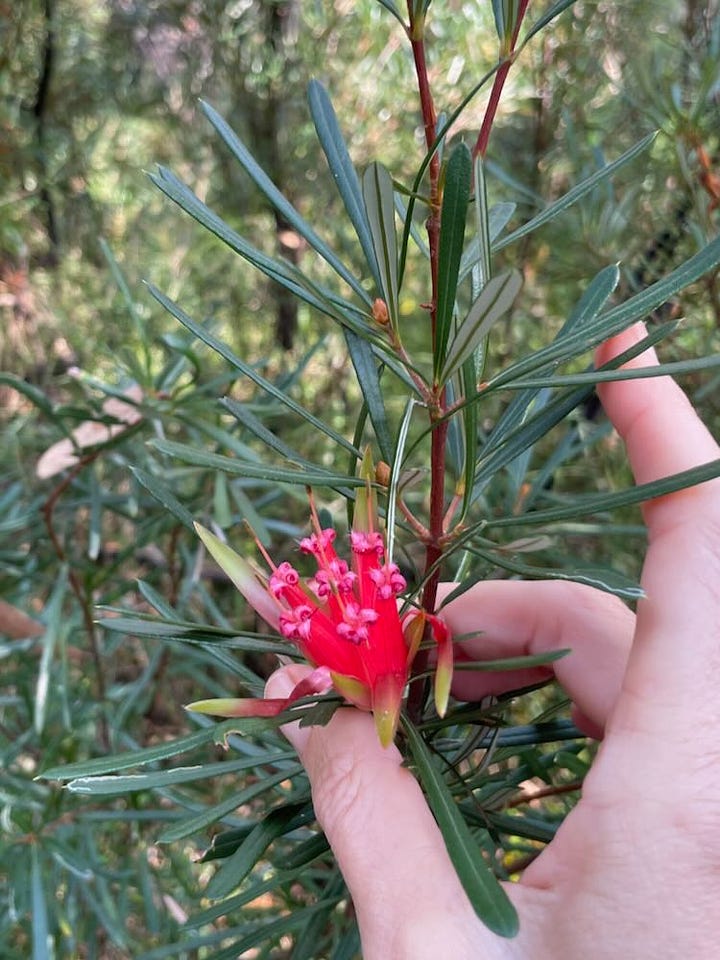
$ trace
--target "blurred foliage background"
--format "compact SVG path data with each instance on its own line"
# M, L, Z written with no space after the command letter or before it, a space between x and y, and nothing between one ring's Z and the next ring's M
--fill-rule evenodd
M5 958L223 957L353 957L358 946L340 922L348 909L341 883L324 861L279 850L284 879L264 893L261 870L228 918L201 896L211 872L196 856L207 840L197 829L161 845L176 823L248 788L261 776L252 746L235 744L233 757L247 773L150 787L115 798L85 796L33 778L42 770L120 751L158 746L191 730L181 703L226 691L229 677L257 692L273 657L231 641L247 612L183 527L186 513L248 519L265 543L289 544L306 522L303 492L174 463L147 442L171 440L228 453L249 442L215 401L228 388L272 432L317 465L330 462L330 439L287 415L190 336L142 288L147 279L210 328L269 381L315 411L338 433L350 435L361 402L337 327L248 267L163 197L145 173L166 164L256 246L324 277L302 237L263 198L210 131L197 99L211 103L243 138L276 184L349 262L354 244L309 118L305 90L313 76L329 90L356 166L380 159L398 180L410 181L424 152L414 79L400 26L372 0L105 0L0 0L0 502L0 763L0 873L0 954ZM514 227L655 129L654 146L546 227L524 238L512 256L524 276L523 302L496 329L491 348L495 365L551 341L591 275L619 261L623 297L666 275L716 233L720 192L720 19L714 2L666 0L650 4L581 0L527 46L511 75L486 158L491 203L514 202ZM430 23L429 67L437 102L449 113L498 55L490 1L435 0ZM665 361L717 353L720 340L720 278L716 269L660 309L653 321L687 318L661 352ZM591 524L569 524L553 548L637 577L643 538L637 508L627 507L599 540ZM630 482L621 452L590 402L575 415L578 431L605 430L602 439L552 478L557 490L608 491ZM179 623L165 642L151 631L98 627L104 606ZM683 379L711 428L718 430L720 380L710 370ZM588 764L587 746L553 753L554 768L572 784ZM428 293L420 270L404 289L400 313L410 318ZM235 831L248 834L253 792L221 815ZM482 95L462 114L461 129L473 139L483 117ZM279 737L260 731L281 770L293 767ZM537 753L517 760L526 780L547 775ZM206 737L197 762L228 760ZM420 323L407 340L417 356L428 350ZM211 623L224 644L187 626ZM311 911L299 936L287 918ZM557 822L565 808L561 799L545 813ZM275 933L256 934L266 922L280 923Z

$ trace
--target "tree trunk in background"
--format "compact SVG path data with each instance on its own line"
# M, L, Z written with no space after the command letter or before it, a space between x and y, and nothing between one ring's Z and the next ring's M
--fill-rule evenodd
M252 132L265 168L278 188L287 195L288 190L283 145L283 105L286 93L283 79L291 62L290 52L295 45L299 12L299 0L273 0L266 4L265 36L274 56L280 59L282 68L278 82L270 82L266 97L257 102L251 116ZM273 294L276 305L275 333L276 341L286 351L292 349L297 328L298 306L296 298L283 287L273 284ZM301 239L284 217L274 210L277 250L282 257L294 264L298 264L302 245Z
M47 154L47 133L46 122L48 103L48 97L55 55L55 36L53 0L44 0L43 8L45 35L42 51L42 60L36 97L33 109L36 125L36 136L38 155L39 189L42 205L45 215L45 223L49 245L47 257L49 265L56 266L59 258L59 236L56 213L49 185Z

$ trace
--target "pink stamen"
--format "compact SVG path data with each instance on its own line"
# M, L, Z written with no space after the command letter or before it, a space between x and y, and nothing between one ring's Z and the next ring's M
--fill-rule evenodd
M357 578L355 573L349 571L347 563L339 559L334 559L328 564L326 569L319 569L310 585L320 599L325 599L333 593L340 594L351 593Z
M313 533L310 537L304 538L299 542L300 550L305 553L314 555L317 559L322 559L326 550L330 547L336 537L335 529L327 528L316 533Z
M355 644L368 640L369 636L368 625L377 622L379 615L377 611L369 608L362 608L355 602L347 603L343 612L344 621L338 624L336 629L339 636Z
M300 604L292 609L281 613L279 619L279 624L281 632L287 639L308 641L310 637L312 622L312 617L315 612L314 608L308 605Z
M270 578L269 583L270 590L275 597L282 597L288 588L296 586L299 582L299 574L289 562L285 561L276 568Z
M382 535L376 531L362 532L364 531L350 531L351 549L357 554L376 553L378 556L384 554L384 545Z
M388 563L378 568L370 569L368 572L370 578L377 588L377 594L380 599L387 600L396 595L400 594L405 590L407 583L396 564L392 563Z

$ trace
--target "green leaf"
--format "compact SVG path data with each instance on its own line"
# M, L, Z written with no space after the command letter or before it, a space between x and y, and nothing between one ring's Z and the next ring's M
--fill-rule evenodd
M156 439L148 441L148 445L161 452L190 464L214 470L221 470L229 474L277 483L285 483L304 486L324 486L328 487L347 486L363 486L364 482L357 478L332 473L320 469L300 471L249 462L234 458L197 449L191 446L170 441Z
M512 555L501 550L487 550L474 546L470 548L473 554L511 573L518 574L528 578L570 581L589 585L599 590L631 600L636 600L644 597L644 592L636 580L610 568L578 563L566 569L560 569L524 563L515 559Z
M41 390L17 376L9 373L0 373L0 384L11 388L20 393L35 406L58 427L66 437L70 437L70 432L62 418L56 412L50 400Z
M44 614L44 618L47 624L41 638L42 649L35 690L33 726L36 734L41 734L44 728L49 696L54 691L53 674L53 660L56 645L66 632L68 624L61 614L66 593L68 572L65 565L55 572L55 585Z
M418 402L409 397L405 409L398 433L397 441L390 461L392 465L387 497L386 530L386 550L388 562L392 562L394 553L395 527L395 520L400 478L404 457L404 453L410 427L413 411Z
M479 409L478 404L467 404L462 410L465 457L463 476L463 500L461 510L455 521L456 526L463 523L471 505L474 486L477 461L478 439L478 427ZM464 396L472 396L477 390L477 376L475 359L471 357L463 364L461 372Z
M501 936L512 937L517 934L519 927L517 914L505 891L486 862L446 783L436 768L434 759L422 738L408 718L403 716L402 722L415 765L432 811L442 833L451 860L456 870L461 883L477 915L489 929Z
M513 400L496 426L487 442L476 471L476 491L480 489L487 480L544 436L578 406L591 392L592 387L588 385L559 393L550 400L542 398L536 410L528 408L538 393L533 390L519 395L522 400L517 404ZM612 361L613 366L620 364L632 356L638 355L657 338L663 336L663 331L659 328L630 350Z
M303 802L289 804L272 810L256 825L237 849L214 874L204 891L204 895L209 899L221 899L229 895L245 878L275 839L314 821L315 816L312 804Z
M373 332L367 324L366 314L358 307L338 294L314 282L298 267L286 261L273 258L265 254L234 231L169 170L160 167L157 174L151 174L150 179L159 189L199 223L255 267L301 300L342 324L371 337Z
M623 331L635 321L646 316L677 293L703 276L720 262L720 235L668 275L626 301L584 323L581 329L574 330L546 347L512 364L489 381L488 389L497 387L550 364L560 364L587 352L608 338Z
M288 780L302 772L303 768L300 764L288 767L276 774L264 776L261 780L226 798L222 801L204 809L199 813L172 826L161 835L158 842L165 843L171 843L185 838L205 829L211 824L222 819L242 805L274 788L284 781Z
M361 459L361 453L341 435L322 422L273 383L260 375L254 367L241 359L224 343L203 326L197 323L185 313L182 309L153 286L149 285L150 294L173 316L196 336L269 395L280 402L349 452Z
M290 462L302 467L315 466L298 452L292 448L267 427L261 421L251 410L249 404L239 401L232 397L226 396L221 399L220 403L234 418L267 446L279 454Z
M383 165L377 162L372 162L363 174L362 189L363 197L371 234L373 247L381 279L380 287L387 307L391 324L396 328L398 323L398 261L395 219L394 191L391 177Z
M524 380L519 380L506 385L506 389L540 388L547 386L570 386L593 385L600 383L670 376L675 377L720 366L720 353L688 360L675 361L648 367L629 369L605 370L594 369L584 373L565 375L556 375L552 377L535 377Z
M37 843L33 843L31 855L31 873L32 907L31 915L32 929L32 960L46 960L50 955L51 946L49 932L47 903L43 881L43 875Z
M359 179L350 158L331 102L326 91L320 82L314 79L308 85L308 98L313 122L334 180L359 240L368 266L378 289L382 288L370 227L366 211Z
M369 344L363 339L349 330L345 330L345 339L358 382L368 411L383 459L390 460L392 444L383 395L381 388L377 364Z
M540 511L532 512L513 517L489 518L483 523L485 527L503 527L521 524L542 524L580 517L587 517L591 514L645 502L716 478L720 476L720 458L708 463L659 480L622 490L609 493L576 496L571 504Z
M310 906L293 910L276 920L249 921L245 919L239 926L229 927L224 925L213 933L194 937L168 946L156 948L136 957L135 960L166 960L170 957L187 956L189 949L197 954L198 950L221 943L225 944L234 937L242 938L233 941L230 946L208 955L204 950L202 956L211 960L235 960L239 957L247 956L250 950L263 944L268 945L306 925L311 917L317 913L327 910L330 902L336 907L339 897L332 902L324 899ZM262 951L266 957L268 952Z
M529 669L548 665L567 656L572 652L572 648L564 648L535 655L522 656L479 661L462 661L455 663L454 670L465 671L490 672L503 672L524 669ZM459 640L456 636L455 641Z
M291 852L276 860L277 869L291 871L301 869L320 857L328 853L331 849L328 841L324 833L320 832L296 844Z
M139 315L125 276L107 241L101 237L99 243L101 250L110 269L113 279L119 290L132 323L137 341L140 345L142 356L142 365L137 378L142 385L149 385L151 381L151 359L148 338L148 328Z
M450 343L444 365L439 378L441 384L446 383L473 353L497 321L510 309L522 286L522 276L518 270L510 270L491 279L486 285L463 321L459 324L455 335Z
M491 256L491 247L490 214L488 206L487 188L482 154L478 154L474 160L475 204L475 216L478 248L477 261L480 288L484 288L492 276Z
M636 157L650 146L657 135L653 133L645 137L624 153L616 160L604 166L572 189L522 226L506 236L494 245L494 251L498 251L513 243L554 219L568 208L590 192L599 184L613 175L616 171Z
M523 40L523 46L549 23L567 9L574 4L578 0L558 0L536 21L535 21Z
M38 775L37 779L67 781L78 777L95 776L167 759L211 743L217 743L234 732L257 733L271 729L276 725L273 720L253 718L242 718L229 720L208 726L193 734L157 745L112 756L107 756L49 768Z
M470 151L466 144L461 143L453 150L447 165L441 216L438 258L437 324L434 354L434 372L436 381L446 362L446 350L452 324L461 258L463 249L467 211L470 195L472 160Z
M201 108L216 131L246 172L272 205L285 219L336 272L366 304L370 305L371 300L360 283L334 253L277 188L236 134L227 123L208 103L201 101Z
M147 471L139 467L130 466L131 471L141 485L157 500L182 524L187 527L192 528L193 518L187 509L180 503L167 486Z
M296 752L290 751L268 753L238 760L203 764L141 774L121 775L109 775L74 778L67 785L67 789L72 793L91 795L117 795L201 780L207 780L215 776L222 776L240 771L291 760L296 757Z
M400 13L393 0L377 0L378 3L391 13L400 24L405 28L405 23Z

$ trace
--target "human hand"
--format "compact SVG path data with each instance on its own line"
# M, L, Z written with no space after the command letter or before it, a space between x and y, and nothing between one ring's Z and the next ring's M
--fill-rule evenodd
M643 509L650 540L641 578L646 597L638 603L636 618L618 599L577 583L489 581L477 585L442 610L453 635L482 630L482 637L459 646L459 655L473 659L517 656L571 646L573 653L552 665L557 678L572 699L580 726L604 739L577 804L545 851L507 889L520 915L520 933L515 940L499 940L480 923L465 896L420 788L394 747L381 748L370 716L355 710L339 710L328 727L284 727L309 773L316 811L355 901L365 960L575 960L580 957L668 960L711 956L720 930L720 480L716 480L648 502ZM718 458L720 450L677 385L665 377L603 384L600 388L602 403L626 445L636 482L648 482ZM537 671L520 675L461 674L452 690L461 699L475 699L538 677ZM294 666L280 669L268 682L267 696L286 696L306 668ZM645 333L635 327L604 345L598 353L601 364L639 341ZM646 352L630 365L656 364L654 353Z

